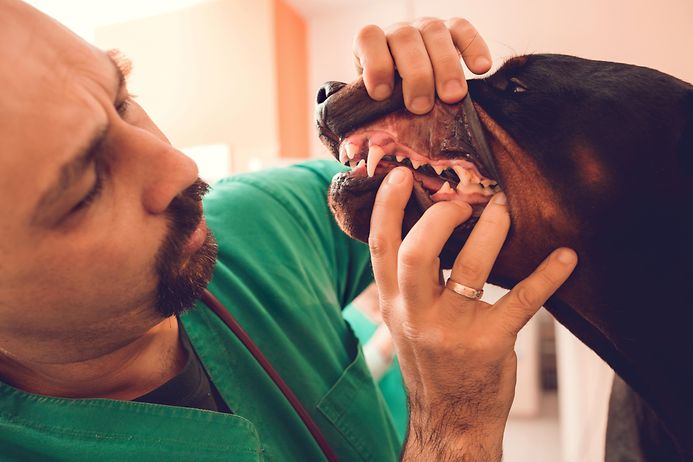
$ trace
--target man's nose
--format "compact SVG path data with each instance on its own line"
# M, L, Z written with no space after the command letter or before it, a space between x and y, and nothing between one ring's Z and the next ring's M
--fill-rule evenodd
M328 81L321 86L317 93L316 102L319 105L323 104L329 97L337 92L343 88L347 84L341 82L335 81Z

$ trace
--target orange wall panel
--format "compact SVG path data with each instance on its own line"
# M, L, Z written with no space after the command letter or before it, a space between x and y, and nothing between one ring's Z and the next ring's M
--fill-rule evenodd
M309 111L309 100L307 87L308 75L308 59L307 28L304 18L283 0L274 0L274 11L277 89L278 101L280 156L285 157L307 157L309 153L308 131Z

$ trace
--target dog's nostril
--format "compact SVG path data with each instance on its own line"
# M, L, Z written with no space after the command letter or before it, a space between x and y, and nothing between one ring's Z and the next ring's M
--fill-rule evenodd
M317 104L322 104L327 98L327 90L323 87L321 88L320 88L317 94Z
M329 81L322 85L322 87L318 90L317 95L316 101L318 105L324 103L329 97L337 92L343 88L346 84L341 82L333 81Z

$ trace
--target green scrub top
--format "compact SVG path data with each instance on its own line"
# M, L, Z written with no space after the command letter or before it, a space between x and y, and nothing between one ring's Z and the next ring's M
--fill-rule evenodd
M327 185L340 166L335 161L315 161L291 167L232 177L217 184L205 200L206 218L219 243L219 256L210 289L234 315L300 399L342 461L397 461L400 445L386 405L366 367L359 344L340 311L373 280L367 247L341 233L326 205ZM325 458L298 415L231 331L202 303L180 317L196 351L217 389L235 414L135 402L100 399L63 399L27 393L0 382L0 460L131 461L319 461Z
M404 441L408 427L408 409L407 398L402 375L397 357L395 356L392 364L377 383L387 406L400 441ZM343 317L348 321L360 343L364 345L367 343L377 330L378 326L360 311L356 303L352 303L343 310Z

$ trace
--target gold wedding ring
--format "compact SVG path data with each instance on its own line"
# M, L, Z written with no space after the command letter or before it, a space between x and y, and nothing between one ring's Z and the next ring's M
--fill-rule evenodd
M483 294L483 289L475 289L471 287L461 284L449 278L446 283L446 288L449 289L458 294L472 300L478 300L482 298Z

